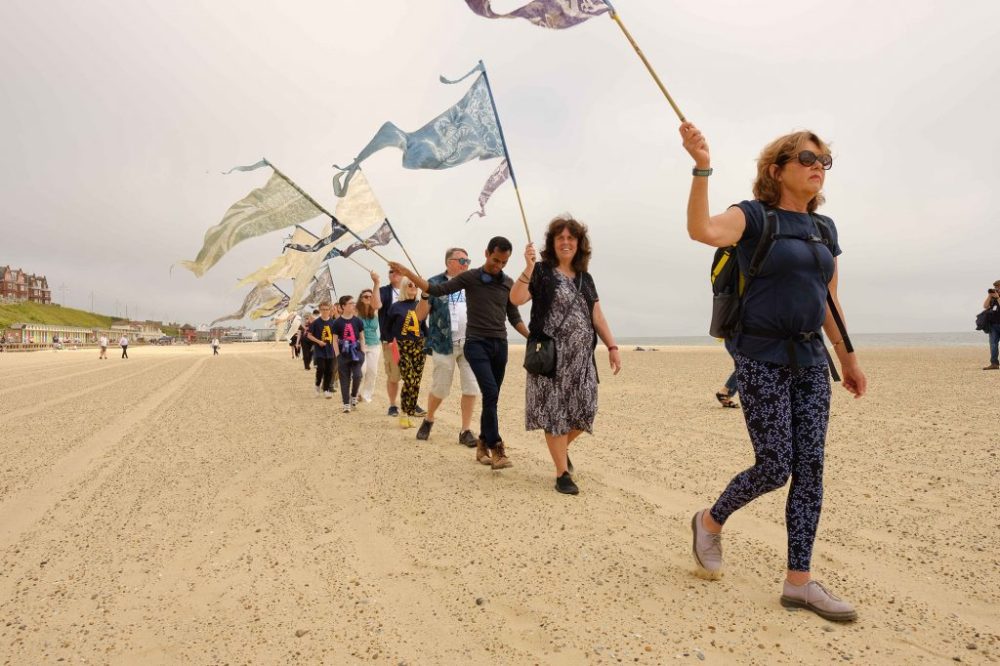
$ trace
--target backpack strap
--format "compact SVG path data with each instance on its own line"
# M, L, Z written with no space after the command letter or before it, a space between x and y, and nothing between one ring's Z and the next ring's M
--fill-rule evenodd
M747 288L749 287L749 283L759 272L769 255L776 239L780 233L780 226L776 213L772 208L765 206L765 219L760 238L753 254L748 268L747 281Z
M832 316L842 337L845 346L845 350L849 353L854 353L854 348L847 331L846 326L829 289L828 288L826 300ZM811 218L818 231L822 243L828 247L832 251L832 232L827 224L815 214L811 214Z

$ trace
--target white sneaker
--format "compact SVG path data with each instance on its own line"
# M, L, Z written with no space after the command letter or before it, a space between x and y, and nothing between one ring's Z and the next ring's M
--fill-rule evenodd
M323 395L324 395L324 398L328 399L332 399L334 394L330 391L325 391Z
M317 397L320 397L322 393L321 388L319 385L316 385L315 388L315 393Z
M343 407L343 413L350 413L352 410L350 405L348 404L344 404Z
M356 409L358 404L358 400L355 396L350 399L350 406L351 410L355 410Z

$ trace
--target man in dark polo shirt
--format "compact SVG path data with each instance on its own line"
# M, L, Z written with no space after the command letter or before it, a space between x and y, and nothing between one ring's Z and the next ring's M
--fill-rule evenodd
M502 272L512 254L512 245L508 239L497 236L489 241L485 254L485 262L481 267L465 271L442 283L430 285L427 281L398 263L390 262L390 268L412 280L421 290L426 298L432 296L445 296L465 289L467 308L466 338L463 350L475 376L482 395L482 408L479 440L477 444L476 460L495 469L511 467L499 430L497 408L500 389L503 382L508 355L506 322L509 321L520 334L527 338L528 331L516 306L511 303L509 298L513 280Z

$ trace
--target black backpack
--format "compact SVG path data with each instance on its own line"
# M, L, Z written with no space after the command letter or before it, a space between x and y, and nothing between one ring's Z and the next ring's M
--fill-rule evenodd
M787 340L793 367L795 363L793 340L789 340L785 334L767 331L747 331L742 327L743 297L753 280L759 273L765 263L776 240L788 238L831 246L832 234L828 225L817 216L811 215L819 235L806 238L781 234L779 221L776 212L771 208L765 206L765 220L761 235L753 254L746 275L740 270L736 255L737 245L717 249L713 258L710 276L713 292L713 306L709 334L717 338L730 339L739 332L746 332L751 335ZM828 289L827 303L840 332L847 351L851 353L854 349L839 311ZM835 381L840 380L834 363L824 343L823 348L827 356L831 374ZM805 335L819 337L822 343L822 331Z

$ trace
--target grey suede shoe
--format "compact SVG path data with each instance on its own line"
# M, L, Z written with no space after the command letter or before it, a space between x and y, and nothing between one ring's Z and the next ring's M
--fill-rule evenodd
M699 569L699 575L712 580L721 578L722 574L723 561L721 541L721 534L715 534L707 531L703 526L702 517L705 510L696 513L692 518L693 546L693 554Z
M857 614L853 606L830 593L822 584L817 581L812 580L801 586L792 585L786 580L783 586L783 593L780 599L782 606L789 608L803 608L814 612L825 619L835 622L851 622L857 619Z

